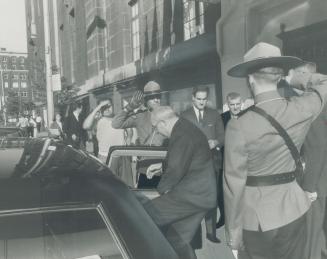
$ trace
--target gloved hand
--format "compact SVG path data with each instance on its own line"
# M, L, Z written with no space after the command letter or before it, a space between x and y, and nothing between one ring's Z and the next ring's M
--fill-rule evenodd
M128 111L132 111L137 108L141 106L143 103L143 99L144 95L142 91L138 90L137 90L132 97L130 102L129 103L126 107L126 108Z

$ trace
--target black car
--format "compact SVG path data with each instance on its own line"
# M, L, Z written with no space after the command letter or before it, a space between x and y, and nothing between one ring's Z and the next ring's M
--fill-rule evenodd
M178 257L175 251L146 212L130 188L114 175L106 165L84 152L76 150L59 142L55 142L50 139L27 139L24 143L24 148L10 144L0 150L1 161L0 172L0 258L12 259L61 258L76 258L100 259L132 258L145 259L160 258L165 259Z

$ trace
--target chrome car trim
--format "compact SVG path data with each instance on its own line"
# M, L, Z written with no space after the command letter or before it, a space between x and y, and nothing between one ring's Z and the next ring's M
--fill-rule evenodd
M84 204L86 203L76 203L72 204L68 204L55 206L42 207L30 208L20 209L4 210L0 210L0 217L13 216L25 215L41 213L52 213L59 212L74 211L93 210L97 210L97 208L98 204L96 203Z
M120 251L124 259L131 259L132 257L129 251L127 246L122 238L117 235L119 235L119 231L115 231L114 227L110 219L105 212L104 206L101 203L97 205L97 210L99 213L102 219L105 223L114 240Z

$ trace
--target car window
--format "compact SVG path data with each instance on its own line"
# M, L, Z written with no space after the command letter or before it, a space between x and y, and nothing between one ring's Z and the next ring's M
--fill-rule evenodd
M86 258L117 259L123 258L121 251L116 243L114 238L100 215L97 209L91 209L67 211L60 209L58 211L38 212L16 215L4 216L0 214L0 258L13 259L61 259L65 258L74 259Z
M164 161L164 157L160 158L161 157L141 156L134 156L121 154L118 156L112 157L109 166L112 172L122 180L126 184L131 187L136 188L149 189L153 189L157 187L159 181L158 181L160 177L156 177L152 180L146 178L147 168L153 164L161 163L165 164Z

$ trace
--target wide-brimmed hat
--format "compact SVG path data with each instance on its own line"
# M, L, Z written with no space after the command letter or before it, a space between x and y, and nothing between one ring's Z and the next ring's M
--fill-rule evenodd
M144 97L152 96L153 95L157 95L162 93L160 86L157 82L153 81L149 81L144 87Z
M276 67L284 69L285 71L303 64L303 61L299 58L291 56L282 56L279 48L273 45L264 42L260 42L255 45L244 55L243 62L234 66L228 70L227 74L233 77L245 77L250 74L262 68L267 67Z

